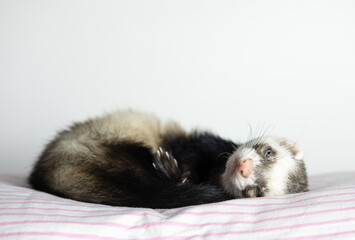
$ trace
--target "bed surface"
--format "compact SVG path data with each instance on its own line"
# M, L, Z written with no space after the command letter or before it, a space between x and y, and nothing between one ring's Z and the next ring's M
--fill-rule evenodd
M107 240L134 239L160 240L169 239L175 240L190 239L316 239L355 239L355 172L350 173L337 173L310 177L310 192L276 197L233 200L219 203L166 210L158 210L138 208L113 207L79 202L54 196L49 194L33 190L26 184L25 178L20 177L0 175L0 239L103 239Z

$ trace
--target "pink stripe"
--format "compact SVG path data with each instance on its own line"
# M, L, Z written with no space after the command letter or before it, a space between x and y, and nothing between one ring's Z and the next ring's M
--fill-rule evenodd
M50 214L30 213L0 213L0 216L22 215L25 216L40 216L57 217L57 216L61 217L65 217L84 218L89 218L94 217L92 218L99 217L112 216L116 216L120 214L126 214L126 213L119 212L119 213L104 214L96 215L90 215L82 216L72 215L54 214ZM314 206L326 204L335 203L337 203L355 201L355 199L350 199L346 200L338 200L334 201L322 202L317 203L298 206L296 206L300 208L303 207ZM140 216L150 215L142 212L133 213L135 212L127 212L127 213L128 214ZM163 218L163 216L162 216L158 216L156 217ZM22 208L18 208L18 210L22 210ZM282 210L284 209L280 209L278 210Z
M330 213L335 212L348 211L355 210L355 207L348 207L344 208L340 208L323 210L322 210L310 212L304 212L296 214L288 215L284 216L276 217L265 219L254 221L254 223L258 223L262 222L279 220L284 219L300 217L312 215L316 215Z
M12 188L10 189L16 188L31 189L31 186L26 184L22 184L22 185L11 183L7 183L1 182L1 178L0 181L0 189L8 189Z
M0 186L0 189L5 190L14 190L20 192L35 192L37 191L29 187L27 188L23 187L9 186L7 184L6 188L5 186Z
M54 211L62 211L79 212L88 213L103 212L99 210L94 211L86 210L69 209L55 208L47 208L29 207L22 207L20 208L8 207L6 208L0 208L0 210L37 210Z
M32 209L36 210L57 211L62 211L75 212L94 213L98 212L99 213L106 212L115 213L112 215L131 215L144 216L149 215L161 218L164 216L162 215L158 215L161 214L157 211L152 210L154 209L145 209L148 211L144 212L132 212L132 208L125 208L125 209L114 207L106 206L108 207L102 206L105 209L92 211L88 210L69 209L61 208L40 208L32 207L12 208L7 207L5 208L0 208L0 210L21 210ZM5 204L31 204L28 202L9 202ZM67 204L52 204L55 205L63 205L67 206ZM80 207L85 207L92 208L89 206L83 206L77 205ZM35 202L41 204L43 203L41 202ZM98 206L92 206L95 207L100 207ZM71 206L73 205L68 205ZM152 212L147 212L150 211Z
M83 234L76 234L60 232L15 232L13 233L4 233L0 234L0 238L16 237L21 236L57 236L69 238L85 239L89 239L108 240L122 240L122 238L116 238L101 236L97 235Z
M48 201L44 202L40 201L33 201L17 202L13 202L10 201L6 202L0 202L0 206L2 203L3 205L12 204L35 204L48 205L52 205L69 206L76 207L95 208L100 208L107 209L107 211L109 211L115 208L117 207L115 207L107 205L103 205L90 203L80 203L76 204L70 203L61 203L66 201ZM6 200L8 200L7 198Z
M327 188L313 189L307 192L293 194L280 196L276 197L267 197L265 198L272 199L279 199L283 198L288 199L295 198L299 196L308 195L317 192L322 192L329 191L331 192L340 190L344 190L355 189L355 187L350 187L346 186L348 187L343 187Z
M194 228L195 227L199 227L211 225L223 225L242 224L257 224L259 223L272 221L279 220L289 219L306 216L312 215L327 214L325 213L337 212L355 210L355 207L349 207L345 208L341 208L325 210L309 212L296 214L289 215L277 217L269 218L253 221L237 221L222 223L217 223L197 224L192 224ZM140 226L149 227L150 224L146 224ZM188 223L183 226L188 227L189 225Z
M344 232L339 232L327 234L322 234L306 236L298 237L283 238L275 239L276 240L303 240L310 239L321 238L334 236L338 236L348 234L355 234L355 231L342 231Z
M285 205L289 205L306 201L320 198L324 198L348 195L355 195L355 192L350 192L352 193L340 193L332 194L317 196L312 197L295 201L291 202L281 203L271 203L257 204L253 204L233 203L214 203L206 205L206 206L213 205L228 206L247 207L257 207L274 206ZM181 210L189 208L190 207L182 207L184 208L171 209L165 210L163 213L166 215L173 215L180 212ZM233 201L237 201L239 200L235 200ZM286 209L288 208L284 208L282 209Z
M30 194L23 193L25 194L0 194L0 197L19 197L17 198L25 197L29 197L33 198L32 197L45 199L49 200L53 200L57 199L59 200L63 199L56 196L52 195L45 194L47 193L41 194L37 193L37 194L28 193ZM69 200L68 198L67 200Z
M66 199L54 198L49 198L41 196L27 195L29 196L17 196L14 195L6 197L4 196L0 196L0 201L3 200L8 200L10 199L16 201L27 200L25 201L32 200L32 201L34 200L50 202L74 202L74 200Z
M297 206L287 207L278 208L274 209L270 209L262 211L256 212L230 212L232 211L226 212L215 211L213 212L187 212L175 213L176 216L178 214L181 215L227 215L232 215L236 214L245 215L255 215L267 213L272 212L282 211L297 208L302 208L304 207L318 205L326 203L326 204L331 203L333 203L347 201L349 200L335 200L322 203L324 202L317 203L319 202L307 204ZM175 215L173 214L166 214L164 215L170 216ZM348 201L354 201L354 199L352 199Z
M231 235L235 235L264 232L268 232L284 230L291 229L308 227L312 226L316 226L332 224L353 221L355 220L355 218L349 218L347 219L335 220L311 223L301 224L286 226L271 228L258 229L241 231L231 231L227 232L211 233L199 235L185 236L165 236L149 238L144 238L144 240L152 240L173 239L179 240L186 239L207 237L216 236ZM85 234L74 234L59 232L17 232L15 233L6 233L0 234L0 237L22 236L31 235L58 236L70 238L91 239L119 240L121 239L116 238ZM351 232L342 232L345 233L353 233ZM137 240L140 238L134 238Z
M59 221L37 220L26 220L22 221L16 221L4 222L0 222L0 226L13 225L35 224L45 223L64 224L71 224L86 225L107 226L121 228L127 229L131 227L130 226L122 224L117 223L113 223L103 222L104 223L96 222L86 222L66 221Z
M200 235L194 235L187 238L187 239L206 237L216 236L231 235L247 234L251 233L268 232L284 230L307 227L325 225L339 223L347 222L351 221L355 221L355 218L349 218L347 219L335 220L320 222L302 224L292 225L279 227L271 228L259 229L240 231L231 231L227 232L211 233ZM149 238L149 240L153 240L155 238Z
M349 199L345 200L339 200L320 202L291 207L273 209L256 212L181 212L180 215L238 215L236 214L245 215L258 215L270 212L283 211L289 209L300 208L312 206L328 204L355 201L355 199ZM127 212L117 211L110 211L110 214L104 214L88 216L82 216L85 217L92 217L109 216L124 215L147 216L147 215L157 217L161 219L165 217L162 215L156 214L149 212L131 212L127 208ZM0 210L10 210L8 209L17 210L31 209L48 210L68 211L71 212L78 212L78 211L86 213L98 213L106 211L91 211L66 209L50 208L0 208ZM23 213L23 215L31 215L31 213ZM53 216L51 215L45 215L48 216ZM166 216L171 216L171 214ZM66 216L65 214L61 216ZM66 215L69 216L71 215Z
M105 205L87 202L80 202L75 200L63 198L58 198L60 197L53 196L53 198L49 198L32 196L30 198L26 198L26 199L37 200L35 199L42 200L46 200L44 201L33 201L17 202L20 200L25 200L22 198L16 198L10 199L6 197L5 199L8 200L15 200L16 202L9 201L5 202L0 202L0 204L39 204L43 205L44 204L52 205L71 206L76 207L97 208L101 208L106 209L109 211L118 207L107 205ZM1 201L3 199L1 198L0 198Z
M300 208L309 207L320 205L327 204L337 203L344 202L351 202L355 200L355 199L348 199L346 200L337 200L331 201L319 202L315 202L308 204L301 205L297 206L281 208L272 209L268 210L260 211L259 213L263 214L264 213L274 212L287 210L292 209Z
M252 207L269 206L288 205L292 204L320 198L339 196L350 195L355 195L355 191L350 193L341 193L324 195L311 197L312 198L303 199L292 202L282 203L278 203L256 204L249 204L227 203L222 203L210 204L204 206L215 205L238 206L243 207ZM111 211L115 209L115 207L98 205L90 203L74 204L61 203L45 202L33 202L28 201L24 202L0 202L0 206L2 204L39 204L44 205L42 204L54 205L67 206L80 207L99 208L103 208L103 209L99 211L108 211L113 212ZM170 209L166 210L162 210L161 212L169 216L174 215L180 212L182 211L180 210L191 208L189 207L183 207L185 208ZM45 209L48 210L57 210L70 211L72 210L66 209ZM87 204L91 204L88 207ZM281 208L284 209L289 209L287 208Z
M15 232L13 233L8 233L0 234L0 238L6 237L6 238L10 237L21 236L57 236L69 238L85 239L112 240L144 240L148 238L117 238L101 236L97 235L85 234L78 234L59 232ZM151 238L151 240L161 240L165 239L174 240L183 240L188 238L189 237L170 236L166 237L162 236L164 237L159 237Z
M310 191L301 193L286 195L274 197L253 198L250 198L254 200L255 201L274 200L279 200L296 198L301 197L305 195L313 194L317 192L321 193L330 191L331 192L340 190L344 190L355 189L355 187L340 187L338 188L322 189L319 191ZM223 202L219 203L213 203L209 205L237 205L239 204L230 203L226 203ZM241 204L241 206L246 206L249 204ZM250 199L243 199L244 201ZM256 204L254 205L259 206L261 205L256 205ZM324 195L327 196L329 195Z
M342 208L327 210L318 211L303 213L284 216L269 218L253 221L238 221L226 222L218 223L218 222L199 224L193 224L174 222L158 222L139 225L128 227L131 228L145 228L158 225L158 226L163 225L170 225L188 227L201 227L213 225L217 225L221 226L237 224L257 224L262 222L266 222L278 220L285 219L300 217L311 215L326 214L324 213L339 212L344 211L355 210L355 207L349 207L347 208Z
M0 199L5 199L9 197L13 197L19 199L24 199L22 198L31 199L36 199L48 201L73 201L75 200L61 198L54 196L48 195L48 197L40 195L41 194L36 194L22 195L9 194L5 195L0 195Z
M232 235L249 234L263 232L268 232L284 230L314 226L326 225L331 224L346 222L353 221L355 220L355 218L349 218L347 219L336 220L328 221L311 223L301 224L286 226L271 228L258 229L241 231L234 231L214 233L203 234L199 235L185 236L165 236L148 238L144 238L144 240L152 240L173 239L177 239L181 240L184 239L201 238L215 236ZM55 234L51 233L37 233L32 234L26 233L21 235L57 235L65 237L77 238L98 239L108 239L117 240L117 238L107 238L95 235L80 234L56 233ZM0 237L6 237L10 236L10 234L1 234ZM133 238L137 240L143 238ZM11 233L14 234L20 235L19 233Z
M63 217L85 218L89 218L94 217L92 218L98 217L115 216L123 214L140 216L151 215L153 214L147 214L149 213L139 212L136 213L132 212L127 212L125 213L119 212L117 213L106 214L94 215L80 216L74 215L50 214L29 213L0 213L0 217L2 215L16 215L37 216L37 215L41 216L56 217L56 216ZM355 201L355 199L350 199L346 200L339 200L323 202L320 202L294 207L291 208L300 208L312 206L313 206L336 203L341 203ZM267 212L275 210L284 210L289 208L280 208L282 209L265 210L267 211L256 213L250 213L250 215L259 215L264 213ZM162 216L152 215L161 219L165 217ZM17 209L22 210L22 207Z
M228 203L224 202L220 203L212 203L211 205L231 206L235 206L252 207L271 206L280 205L287 205L302 202L310 200L319 198L330 197L346 195L354 195L355 193L355 192L350 192L352 193L341 193L331 194L316 196L311 197L291 202L275 203L254 204L250 204L232 203ZM262 198L259 200L267 200L271 198L269 198Z
M0 216L39 216L54 217L79 218L93 218L104 217L117 216L120 214L110 214L92 215L84 215L86 216L74 215L56 214L50 214L32 213L0 213ZM146 216L143 214L136 214L132 213L132 215L141 216ZM162 218L161 216L160 218Z
M36 210L55 211L66 211L73 212L92 213L100 213L103 211L97 211L81 210L69 209L51 208L40 208L30 207L27 207L23 208L0 208L0 210L27 210L31 209ZM161 215L148 212L127 212L111 211L112 216L119 215L127 215L144 216L149 215L154 216L160 218L164 218Z
M17 202L12 202L10 201L4 202L0 202L0 204L14 204L12 203L19 204L39 204L44 205L42 204L55 205L59 205L68 206L79 207L98 208L102 208L106 209L110 211L116 207L108 205L104 205L86 202L81 202L70 199L61 198L53 199L35 197L31 197L31 201L32 199L36 199L47 200L45 201L32 201L18 202L18 201L18 200L22 200L24 199L13 199L17 201ZM7 197L6 200L10 200Z
M346 190L355 189L355 187L345 186L347 187L337 187L333 188L317 189L311 190L306 192L293 194L287 195L278 196L274 197L266 197L264 198L271 199L290 199L295 198L300 196L312 194L318 192L331 192L341 190ZM258 199L260 199L259 197Z
M276 211L294 208L297 208L306 206L307 205L292 207L285 208L281 208L262 211L258 213L238 212L217 212L219 211L211 212L183 212L180 214L185 215L233 215L237 214L244 215L254 215L259 214ZM46 210L70 211L77 212L101 212L105 210L109 211L111 212L115 208L102 206L104 209L100 211L94 211L74 210L70 209L50 208L33 208L31 209ZM156 214L142 212L138 213L129 213L131 212L124 213L120 212L113 215L121 214L134 215L138 216L147 215L151 215L159 218L163 218L164 217ZM322 198L324 197L335 196L346 195L355 194L355 193L340 193L338 194L331 194L320 196L313 197L308 199ZM259 206L261 205L243 204L240 206L247 206L252 207ZM76 205L76 206L87 207L85 202L84 204L80 205ZM175 213L170 213L165 215L171 216L177 214ZM27 204L30 202L22 202L19 204ZM38 203L45 204L50 204L45 202L40 202ZM13 202L11 202L7 204L13 204ZM94 208L96 205L92 204ZM307 206L315 205L311 204ZM6 204L4 203L0 203L1 204ZM66 205L64 204L59 204L62 205ZM265 205L269 205L271 204L267 204ZM303 201L305 200L300 200ZM229 203L224 203L227 204ZM279 204L282 205L284 204ZM68 205L71 206L73 205ZM22 208L17 208L20 209Z
M24 197L31 196L31 198L39 198L44 200L53 201L74 201L71 199L63 198L43 192L42 192L34 190L33 189L32 194L24 195L1 195L0 193L0 197L3 196L13 196ZM287 195L276 197L275 197L253 198L253 201L258 201L273 200L277 200L290 199L302 196L304 195L313 194L316 192L314 191L310 191L308 192L295 194L291 195ZM257 204L244 204L226 203L223 202L219 203L213 203L209 205L223 205L242 206L263 206L264 204L259 205ZM355 187L341 187L343 188L325 189L319 192L321 192L338 190L355 189ZM44 196L35 196L40 194L44 194L49 196L48 197ZM304 199L298 201L302 201L303 201L311 199L310 198L308 199ZM326 195L323 196L331 196L333 196L330 194ZM23 193L23 191L18 191L19 193ZM293 202L290 203L294 203L299 202L297 201ZM318 196L318 197L322 197L322 196ZM244 201L247 199L243 199ZM278 203L273 203L276 204ZM282 204L284 203L279 203Z
M27 191L23 191L11 189L9 190L0 190L0 193L31 193L34 192L29 190Z
M275 203L257 204L253 204L231 203L226 203L226 202L210 204L211 205L237 206L250 207L268 206L287 205L301 202L309 200L318 198L334 196L347 195L355 194L355 193L341 193L337 194L331 194L313 197L292 202L282 203ZM61 203L60 202L64 200L69 201L73 201L70 199L59 199L53 201L59 202L59 203L47 202L24 202L19 204L23 204L30 203L49 204L65 206L87 207L86 204L88 204L89 203L77 204L67 204ZM180 210L181 209L186 209L186 206L185 208L181 208L168 210L162 210L161 212L167 215L175 215L177 213L173 213ZM101 207L105 209L107 207L103 206L98 206L94 204L91 204L90 208L99 208ZM296 197L301 195L302 193L300 194L294 195L289 197L279 198L273 198L276 199L283 199ZM13 204L13 202L4 202L2 203L0 201L0 205L1 204ZM344 187L346 188L341 188L344 189L352 189L355 187ZM270 199L272 198L261 198L257 200L263 200ZM39 198L42 199L46 200L49 198ZM108 211L112 211L112 209L107 209ZM303 193L304 194L308 194L311 192L306 192L308 193ZM35 197L31 197L32 200ZM16 204L19 202L14 202ZM166 213L171 212L170 214Z
M26 195L22 195L8 194L1 194L0 196L3 197L28 197L32 195L30 194Z
M132 226L128 225L109 222L89 222L67 221L63 221L55 220L51 221L45 220L32 220L20 221L0 222L0 226L7 225L29 224L46 223L52 223L59 224L57 223L68 224L91 225L105 226L121 228L125 229L129 229L146 228L154 226L163 226L167 225L171 226L192 227L201 227L213 225L217 225L222 226L238 224L257 224L262 222L266 222L278 220L281 220L306 216L324 214L333 212L337 212L355 210L355 207L348 207L346 208L341 208L326 210L316 211L296 214L284 216L269 218L253 221L243 221L221 222L222 223L217 222L200 224L194 224L175 222L168 222L170 221L162 222L156 222L138 225Z

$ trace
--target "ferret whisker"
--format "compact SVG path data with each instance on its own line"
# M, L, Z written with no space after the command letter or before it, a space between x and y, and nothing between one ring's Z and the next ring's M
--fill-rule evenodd
M264 124L258 128L258 132L256 137L255 135L256 141L257 146L259 143L260 145L261 140L262 142L261 136L262 138L262 134L261 133L264 126Z
M224 152L220 154L215 158L218 159L220 157L228 159L232 154L228 152Z
M262 130L262 127L260 121L258 124L256 135L255 134L254 138L258 139L258 135L259 137Z
M261 131L260 124L259 122L256 127L254 133L252 130L251 124L250 127L251 133L249 138L246 143L245 146L249 148L253 148L251 147L253 146L255 142L252 141L253 139L257 141L258 137L257 137Z
M267 127L263 133L260 138L261 138L261 141L265 140L270 134L272 132L270 130L270 133L268 133L270 128L270 127L271 126Z
M289 153L285 152L283 154L276 156L277 161L279 159L285 158L284 157Z
M255 138L258 130L258 124L256 127L254 131L253 130L250 124L251 135L250 133L249 139L248 137L246 144L245 142L245 146L247 147L251 147L252 145L251 140Z
M249 132L246 142L248 142L252 139L253 135L253 129L251 124L249 123L248 122Z
M234 149L235 152L238 148L238 146L234 144L232 144L232 148ZM232 155L232 154L231 153L231 155Z
M260 142L261 142L268 138L269 137L271 132L272 132L274 128L273 126L271 130L270 131L271 126L268 126L263 132L256 140L256 144L260 144ZM263 126L264 128L265 123Z

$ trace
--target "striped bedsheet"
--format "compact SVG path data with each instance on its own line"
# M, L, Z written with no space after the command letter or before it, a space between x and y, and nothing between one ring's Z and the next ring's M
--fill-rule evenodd
M311 177L310 182L311 191L305 193L276 197L233 200L219 203L166 210L159 210L136 208L116 207L78 202L33 190L26 185L24 178L0 175L0 238L7 239L96 239L112 240L129 239L161 240L170 239L174 240L193 239L300 239L355 239L355 173L338 173Z

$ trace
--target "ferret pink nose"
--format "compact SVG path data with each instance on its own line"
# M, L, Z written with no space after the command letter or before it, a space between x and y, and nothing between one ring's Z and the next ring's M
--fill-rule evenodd
M251 159L247 159L242 161L241 162L239 165L238 170L242 176L246 178L249 177L252 172L254 168L253 164L253 160Z

